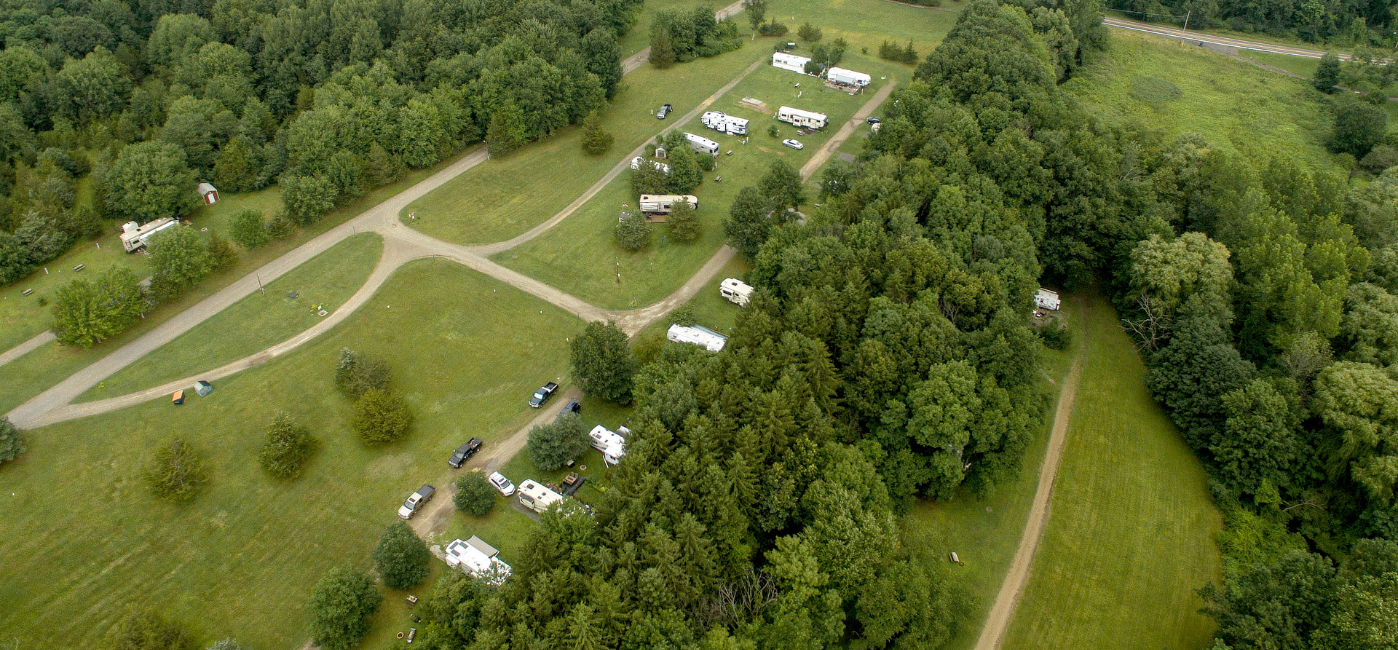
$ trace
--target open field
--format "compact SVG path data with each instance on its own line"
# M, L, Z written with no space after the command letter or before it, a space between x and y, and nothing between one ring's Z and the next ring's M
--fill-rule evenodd
M929 54L952 27L964 2L950 0L943 3L940 9L879 0L769 0L768 16L787 25L790 31L785 40L797 41L796 32L801 24L808 21L823 31L823 42L829 42L838 37L845 39L850 45L846 55L861 53L859 48L868 47L870 57L876 57L879 45L886 39L904 45L911 39L920 57ZM842 67L868 72L862 67L841 63ZM736 18L745 22L746 18L740 15Z
M1205 484L1204 469L1158 405L1149 396L1142 383L1144 368L1128 337L1121 330L1109 301L1093 296L1089 316L1092 335L1087 341L1080 385L1044 532L1026 585L1003 643L1004 648L1184 649L1206 647L1214 625L1197 611L1202 603L1193 591L1221 574L1219 553L1214 538L1222 524Z
M623 205L634 206L636 197L631 193L629 172L621 174L569 218L537 238L493 257L500 263L604 308L636 308L659 300L680 286L726 240L721 226L729 205L742 187L755 183L776 159L798 169L886 82L878 77L897 77L904 70L858 55L847 55L848 64L875 76L869 91L855 96L825 88L811 78L764 64L717 101L710 108L751 120L748 139L705 129L697 117L681 129L718 141L725 155L718 156L716 171L705 173L705 181L694 193L699 199L698 215L703 226L702 235L693 242L681 244L668 239L664 225L654 224L652 245L632 254L616 245L613 230ZM797 137L795 127L775 121L775 111L783 104L828 114L830 124L823 132ZM741 103L745 96L765 101L765 114ZM800 151L781 145L783 138L797 138L806 146ZM767 127L777 123L781 132L775 139L767 134Z
M1265 52L1245 50L1239 50L1238 55L1268 65L1286 70L1295 74L1301 75L1308 78L1314 75L1319 65L1319 60L1306 57L1301 57Z
M0 471L0 491L16 493L0 503L0 557L7 558L6 575L44 576L44 580L0 580L0 639L18 639L21 647L92 647L129 604L152 605L187 625L201 643L232 634L252 648L295 648L305 639L305 601L319 575L338 563L368 568L370 552L401 499L424 481L443 487L455 474L444 462L451 449L474 434L491 443L513 433L535 415L524 400L543 381L560 378L567 370L566 340L582 327L575 317L506 285L445 261L418 261L400 269L354 319L295 352L220 382L213 394L176 408L162 400L101 416L30 431L29 454ZM365 448L348 429L350 402L330 386L337 350L347 346L390 361L397 384L413 406L418 419L408 439L380 448ZM203 495L185 507L153 500L139 478L150 449L175 434L206 450L213 480ZM278 410L288 410L323 442L302 479L288 482L271 481L255 462L263 428Z
M89 401L126 394L213 368L255 353L311 327L320 319L316 307L331 313L358 289L370 275L382 252L382 238L376 234L363 233L347 239L266 285L266 293L253 293L172 341L123 369L79 397L79 401ZM288 296L293 291L299 295L293 299Z
M1230 149L1249 158L1295 156L1319 166L1334 166L1333 157L1325 150L1324 139L1331 119L1321 96L1305 80L1289 78L1200 48L1182 47L1176 42L1119 30L1113 32L1109 50L1079 77L1063 85L1092 108L1110 121L1125 124L1135 121L1172 134L1201 133L1215 146Z

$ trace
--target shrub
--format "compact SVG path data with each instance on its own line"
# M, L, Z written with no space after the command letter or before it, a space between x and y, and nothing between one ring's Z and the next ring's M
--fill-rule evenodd
M189 637L180 626L161 617L159 613L151 609L136 609L132 608L108 634L106 647L111 650L186 650L189 643Z
M384 531L372 555L377 569L388 587L396 589L409 589L421 583L428 575L431 556L426 545L405 522L398 521L389 525Z
M693 307L689 302L669 312L667 319L668 323L673 325L690 326L696 323L696 318Z
M1360 167L1372 174L1377 175L1389 168L1398 165L1398 148L1385 144L1381 144L1374 147L1358 163Z
M765 36L784 36L789 32L789 28L784 24L778 22L773 18L758 28L759 34ZM779 44L777 48L784 49L784 46Z
M231 219L229 229L230 238L241 247L247 250L253 250L270 242L272 238L262 212L254 210L244 210L234 215Z
M334 377L335 386L353 398L358 398L369 390L374 389L386 391L391 387L391 372L386 362L377 358L361 356L356 352L344 347L340 353Z
M208 479L203 454L195 447L178 438L173 438L168 442L158 447L148 463L144 475L149 488L156 497L178 502L187 502L194 498Z
M566 413L555 422L536 426L529 433L527 446L532 462L542 471L554 471L581 454L589 447L581 418L576 413Z
M235 638L226 638L215 642L206 649L209 650L242 650L240 645Z
M405 436L412 424L414 417L405 400L397 393L379 389L369 389L363 393L355 403L351 426L360 440L367 444L380 444L395 441Z
M267 233L271 239L276 240L284 239L289 236L295 231L296 225L285 213L280 211L267 223Z
M797 34L802 41L811 42L816 42L822 39L822 32L819 28L812 25L808 22L801 25L798 29Z
M0 416L0 464L14 460L23 455L27 450L24 437L7 417Z
M1066 350L1071 340L1071 338L1068 327L1055 319L1055 320L1045 325L1040 331L1040 336L1045 346L1051 349L1059 351Z
M771 124L767 130L768 135L773 138L780 138L780 128L775 124Z
M627 213L619 221L614 232L617 243L624 250L631 252L639 251L650 244L651 232L643 214L638 211L634 213Z
M590 156L597 156L606 152L613 145L614 137L602 129L598 113L595 109L585 117L583 125L584 132L581 144L583 152Z
M696 212L688 202L677 202L668 216L666 223L671 239L683 243L694 241L700 235L701 225Z
M346 567L334 568L320 580L313 591L308 608L312 617L311 632L314 643L324 650L347 650L357 644L369 628L367 617L377 610L382 601L382 597L365 574Z
M304 464L315 451L318 441L311 436L307 426L295 424L289 413L283 412L277 415L273 422L266 430L264 443L259 454L259 460L263 468L269 473L278 478L292 478L300 473Z
M482 472L468 472L460 477L456 482L456 492L454 496L454 505L459 510L478 517L486 516L494 508L496 491Z
M206 243L208 252L211 271L221 271L232 267L237 262L237 253L227 239L212 230Z

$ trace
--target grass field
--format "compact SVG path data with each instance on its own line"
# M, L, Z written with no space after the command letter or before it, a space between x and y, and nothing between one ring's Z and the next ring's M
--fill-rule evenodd
M1083 75L1063 85L1111 123L1137 122L1173 134L1194 132L1204 135L1213 146L1229 149L1253 159L1278 156L1294 156L1320 166L1334 165L1333 157L1325 150L1324 139L1330 125L1329 113L1319 94L1304 80L1285 77L1238 60L1194 47L1182 47L1178 43L1118 30L1113 32L1110 47L1099 61L1087 67ZM1144 93L1142 88L1172 88L1176 91Z
M605 308L634 308L649 304L671 293L699 268L725 240L721 223L740 188L755 183L775 160L781 160L798 170L869 98L871 93L887 82L878 77L897 77L902 69L858 55L847 55L851 65L875 76L869 92L853 96L809 82L811 78L769 66L760 67L712 105L712 109L750 119L748 143L738 136L722 135L701 126L698 116L681 129L717 140L726 155L719 156L717 170L705 174L705 182L694 193L699 199L698 215L704 229L698 240L682 244L668 240L664 226L652 224L653 242L647 249L630 254L616 245L613 230L623 205L635 206L628 173L620 175L569 218L537 238L493 257L500 263ZM799 137L792 126L774 121L774 112L783 104L828 114L830 126L823 132ZM765 114L740 103L745 96L765 101ZM780 145L783 138L797 138L806 146L798 151ZM765 132L770 124L780 125L780 135L775 139ZM807 191L807 200L814 199L814 191Z
M1091 298L1090 333L1076 403L1050 506L1051 510L1028 581L1006 635L1003 648L1190 649L1207 647L1214 623L1196 610L1203 604L1193 590L1221 578L1220 558L1214 539L1222 524L1207 489L1202 466L1142 384L1144 367L1105 298Z
M1319 66L1319 59L1257 51L1239 50L1238 55L1268 65L1279 68L1309 78L1313 76Z
M105 380L79 397L77 401L88 401L126 394L213 368L255 353L309 328L321 319L317 307L331 313L358 290L378 262L382 248L382 238L376 234L366 233L350 237L266 285L266 293L253 293ZM299 295L293 299L288 296L293 291Z
M423 482L444 485L456 474L444 462L452 449L473 434L491 442L513 433L535 414L524 400L542 381L560 378L567 370L566 340L582 327L575 317L501 283L445 261L419 261L402 268L353 320L291 354L222 381L214 393L176 408L163 401L29 432L29 454L0 470L0 491L16 494L0 501L0 549L7 576L35 576L43 579L0 581L0 640L18 639L20 647L93 647L128 604L151 605L190 627L199 643L233 634L250 648L293 648L304 642L307 619L303 605L317 579L331 566L345 563L367 569L370 550L404 496ZM346 346L387 359L418 420L407 440L381 448L365 448L348 431L349 401L330 386L337 350ZM213 480L204 494L187 507L152 500L138 476L150 448L173 435L185 437L208 452ZM283 408L310 427L323 446L299 481L271 481L255 463L263 426Z

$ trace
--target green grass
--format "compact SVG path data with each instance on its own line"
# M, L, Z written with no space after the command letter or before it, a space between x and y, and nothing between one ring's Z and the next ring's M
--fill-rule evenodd
M1200 133L1214 146L1230 150L1249 158L1293 156L1317 166L1333 166L1335 161L1323 144L1331 120L1321 95L1304 80L1289 78L1216 53L1156 38L1114 30L1108 51L1080 75L1063 86L1109 122L1124 124L1137 123L1173 134ZM1133 90L1140 87L1139 78L1152 78L1169 82L1181 91L1179 98L1151 104L1139 98Z
M382 250L382 238L376 234L366 233L350 237L266 285L264 293L253 293L115 374L79 397L77 401L90 401L134 392L219 366L255 353L304 331L320 320L317 307L331 313L362 286L377 263ZM293 290L299 294L295 299L288 297Z
M755 183L775 160L783 160L797 170L885 83L879 77L897 77L904 72L893 65L857 55L846 55L850 65L875 76L870 92L854 96L824 88L807 77L769 66L760 67L712 105L712 109L751 119L748 145L739 137L719 134L704 128L697 117L681 129L717 140L725 153L731 150L733 155L720 155L717 170L705 174L705 182L696 191L703 232L698 240L683 244L668 240L664 226L652 225L655 234L651 246L636 253L625 252L615 243L613 230L623 204L635 207L628 174L620 175L564 222L536 238L493 258L500 263L601 307L624 309L647 305L671 293L699 268L725 240L721 224L734 197L744 185ZM828 114L830 126L822 133L798 137L793 126L774 121L775 110L785 104ZM766 115L740 103L745 96L766 101ZM806 147L798 152L781 145L781 139L797 137ZM765 133L769 124L779 124L781 132L777 139ZM713 182L720 175L725 181Z
M1128 337L1122 332L1109 303L1101 297L1091 298L1090 329L1076 402L1043 536L1025 589L1004 641L1004 648L1182 649L1207 647L1213 627L1212 621L1197 611L1203 604L1193 590L1221 577L1219 553L1214 540L1222 521L1212 502L1202 466L1143 386L1144 368Z
M1268 65L1282 69L1307 78L1313 77L1319 66L1319 59L1257 51L1245 50L1239 50L1238 55Z
M801 24L808 21L822 30L822 42L828 43L836 38L844 38L850 45L846 55L859 54L862 47L868 47L870 56L877 56L878 48L886 39L904 45L911 39L920 57L928 55L952 27L964 2L946 1L941 8L922 7L879 0L769 0L768 16L787 25L791 31L784 40L799 43L796 33ZM842 67L868 72L862 68L840 63ZM809 49L802 43L797 54L808 53ZM738 18L744 26L747 20L741 14Z
M0 580L0 639L19 639L21 647L94 647L128 604L150 605L188 626L201 644L232 634L252 648L298 647L306 638L305 602L318 577L335 564L368 568L370 550L404 496L423 482L444 485L456 474L444 463L451 450L470 436L481 436L489 444L513 433L536 413L524 401L541 381L563 376L567 363L566 339L582 327L575 317L508 286L448 262L417 261L401 269L355 318L293 353L222 381L214 394L174 407L162 399L110 414L30 431L29 454L0 471L0 492L16 493L0 501L0 551L7 576L35 576L30 580ZM346 346L389 360L398 384L418 416L410 438L382 448L364 448L348 430L349 401L330 386L337 350ZM189 506L172 506L149 497L138 475L150 447L174 435L183 436L208 451L213 478L207 491ZM324 443L302 478L289 482L271 481L255 463L263 426L285 408Z

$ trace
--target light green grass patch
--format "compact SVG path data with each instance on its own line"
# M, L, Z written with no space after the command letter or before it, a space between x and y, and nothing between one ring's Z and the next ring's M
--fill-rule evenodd
M217 367L255 353L309 328L321 319L318 308L331 313L359 289L378 262L382 249L382 238L376 234L364 233L346 239L266 285L265 292L255 292L123 369L79 397L77 401L89 401L126 394ZM288 296L293 291L299 294L294 299Z
M1062 86L1109 122L1123 124L1138 123L1173 134L1200 133L1214 146L1228 149L1250 158L1285 156L1299 157L1316 166L1328 167L1336 164L1323 145L1331 120L1321 95L1304 80L1290 78L1196 47L1187 47L1175 42L1117 30L1112 32L1109 50L1096 62L1086 67L1081 75ZM1180 90L1178 98L1153 104L1139 99L1133 89L1140 87L1142 78L1152 78L1172 84Z
M1319 59L1266 52L1247 50L1239 50L1238 54L1245 58L1299 75L1308 79L1314 76L1319 66Z
M1144 367L1108 301L1097 296L1090 300L1089 333L1080 383L1047 521L1028 581L1004 641L1005 648L1027 649L1050 648L1076 649L1201 648L1208 645L1214 622L1198 612L1202 604L1194 590L1221 577L1221 563L1214 539L1222 521L1212 502L1202 465L1143 386Z
M426 259L404 267L349 321L297 351L222 381L211 395L176 407L162 399L121 411L30 431L29 454L0 471L0 492L16 493L0 501L0 557L6 558L6 574L34 576L32 580L0 580L0 639L18 639L22 647L95 647L128 604L153 606L190 628L199 647L230 634L252 648L295 648L307 638L305 603L317 579L333 565L370 566L369 553L405 496L424 482L443 487L458 474L445 463L452 450L472 434L491 444L509 436L536 414L524 401L542 378L562 376L567 364L566 338L582 327L575 317L511 287L448 262ZM350 402L330 385L337 352L343 346L389 360L397 385L415 410L417 421L408 439L385 447L367 448L348 429ZM152 500L139 476L151 447L178 434L208 452L212 481L203 495L185 507ZM256 463L264 426L285 409L322 441L321 448L298 481L270 480Z
M652 245L636 253L626 252L615 243L613 230L624 205L634 210L636 197L631 194L629 172L620 175L570 217L543 235L494 257L500 263L601 307L623 309L639 307L657 301L681 286L725 241L721 223L740 188L757 182L775 160L781 160L798 170L883 84L900 72L892 65L856 55L846 56L875 77L869 91L855 96L826 88L810 77L766 65L751 74L712 105L711 109L750 119L748 143L743 145L741 137L721 134L703 127L697 117L681 129L718 141L721 147L717 170L705 174L705 181L696 191L703 230L699 240L682 244L669 240L664 225L654 224ZM824 132L798 137L795 127L775 121L775 113L782 104L828 114L830 124ZM764 114L741 103L744 96L765 101ZM797 138L805 147L798 151L781 145L784 138ZM778 124L780 135L774 139L765 132L770 124ZM808 201L816 196L813 189L807 189Z
M916 51L923 57L930 53L952 27L964 2L948 1L939 8L902 4L885 0L770 0L768 16L787 25L791 31L784 40L799 43L796 33L801 23L808 22L822 30L822 43L828 43L841 36L851 45L846 55L861 53L861 48L867 47L869 56L877 57L879 46L886 40L902 45L912 40ZM809 53L808 44L801 42L796 54ZM841 62L840 66L868 72Z

